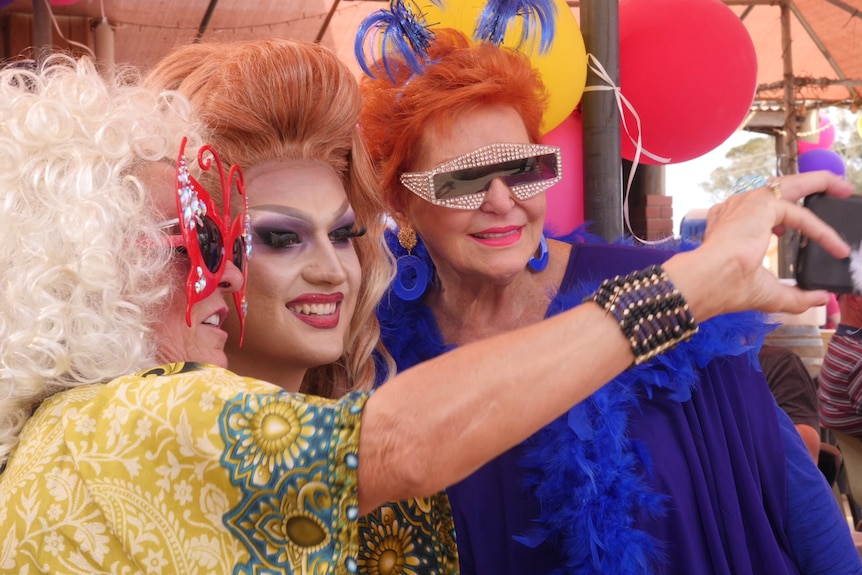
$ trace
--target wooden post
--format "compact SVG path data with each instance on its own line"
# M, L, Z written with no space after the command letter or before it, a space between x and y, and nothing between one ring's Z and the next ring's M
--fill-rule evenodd
M619 111L613 91L586 91L582 99L583 121L583 146L584 200L585 220L592 223L590 231L608 240L614 240L622 235L622 177ZM581 0L580 5L581 27L587 53L592 55L602 64L615 86L619 86L619 18L617 1L605 0ZM606 85L592 71L588 70L586 86Z
M796 174L798 170L797 163L797 126L792 58L791 17L791 11L787 0L781 0L780 9L781 33L783 65L784 95L783 103L785 115L782 135L776 137L776 150L779 160L779 168L782 175ZM778 239L778 278L794 278L795 266L795 255L798 238L797 233L788 233Z
M114 70L115 60L115 37L113 29L107 19L103 19L94 26L94 37L95 53L100 70L104 74L112 74Z
M38 60L51 53L53 40L51 17L48 4L45 0L33 0L33 44L34 52L33 56Z

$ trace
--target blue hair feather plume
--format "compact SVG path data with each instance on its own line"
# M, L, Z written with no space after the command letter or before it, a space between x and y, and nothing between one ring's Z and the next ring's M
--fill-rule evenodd
M405 4L404 0L390 0L390 10L381 9L371 14L360 24L355 41L354 49L357 60L363 72L372 78L376 78L373 68L379 69L381 63L388 77L394 82L390 59L394 56L400 59L416 74L421 73L428 60L427 51L435 35L425 21L425 15L412 4ZM370 44L370 63L366 59L365 45ZM436 6L442 0L431 0Z
M532 35L537 25L540 30L540 53L547 53L553 43L557 13L557 8L554 0L489 0L478 18L474 39L488 41L498 45L502 44L507 30L512 21L519 16L523 17L524 21L518 46L523 46Z

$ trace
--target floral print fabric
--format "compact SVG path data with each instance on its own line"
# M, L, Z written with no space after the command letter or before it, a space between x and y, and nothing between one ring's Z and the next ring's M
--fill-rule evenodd
M113 574L315 574L425 575L458 573L451 512L445 494L385 506L362 518L358 517L357 473L360 418L368 393L355 393L336 401L288 393L268 383L243 377L218 367L181 362L116 379L108 384L82 386L61 392L44 401L22 431L20 443L0 477L0 573Z
M360 415L368 394L353 394L335 402L287 393L270 384L239 376L219 368L186 363L175 364L124 377L103 385L88 385L61 392L42 403L21 434L21 441L0 478L0 572L196 574L295 573L357 573L358 539L357 469Z
M359 572L368 575L458 575L459 569L454 523L448 498L443 492L429 498L418 498L384 505L359 520L360 549L359 554Z

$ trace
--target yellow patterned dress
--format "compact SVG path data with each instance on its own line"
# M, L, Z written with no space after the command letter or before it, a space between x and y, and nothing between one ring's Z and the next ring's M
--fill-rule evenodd
M357 480L360 417L368 394L352 394L336 401L286 393L275 386L212 366L184 363L164 366L102 384L83 386L58 393L41 404L21 433L21 441L0 476L0 573L29 574L300 574L385 573L425 573L413 566L432 565L432 572L450 573L451 547L428 545L426 541L450 541L451 517L445 497L417 500L417 506L428 505L421 517L404 504L379 509L359 534ZM360 550L360 540L376 547Z

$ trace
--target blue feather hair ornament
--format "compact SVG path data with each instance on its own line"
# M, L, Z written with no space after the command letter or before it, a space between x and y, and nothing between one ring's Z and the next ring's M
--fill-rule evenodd
M524 24L521 30L521 36L518 46L522 46L531 36L537 25L540 30L540 53L544 54L550 50L555 34L555 23L557 15L557 8L554 0L489 0L479 16L473 39L489 41L498 45L502 44L508 27L513 20L520 16L524 18Z
M355 41L354 49L357 60L364 73L373 78L377 77L371 69L382 66L390 80L394 81L390 60L393 55L399 58L416 74L421 73L428 60L427 51L435 35L426 23L424 14L408 5L402 0L390 0L390 10L381 9L371 14L360 24ZM371 65L366 58L365 45L370 44ZM440 5L441 0L430 0L436 5Z

